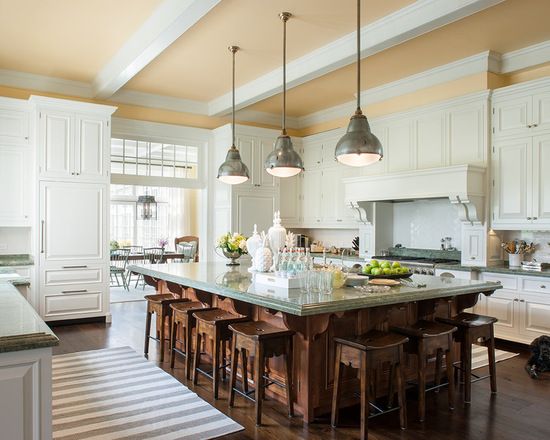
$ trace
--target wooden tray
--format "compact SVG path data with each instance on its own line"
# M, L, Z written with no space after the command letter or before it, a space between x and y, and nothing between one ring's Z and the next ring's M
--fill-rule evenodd
M390 279L376 278L374 279L370 279L368 283L368 284L372 285L387 286L391 286L389 287L401 285L401 282L395 279Z

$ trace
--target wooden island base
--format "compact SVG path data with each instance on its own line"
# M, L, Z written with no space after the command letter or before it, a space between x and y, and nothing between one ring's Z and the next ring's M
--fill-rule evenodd
M463 294L458 296L433 299L308 316L299 316L274 310L192 288L186 288L183 295L192 300L197 300L214 307L249 316L253 320L264 320L282 328L294 330L296 334L294 338L294 363L293 368L294 380L292 391L296 412L302 414L305 421L309 423L319 416L330 412L333 387L335 349L333 341L334 336L350 336L359 335L373 329L385 331L392 325L401 326L414 323L420 319L432 319L436 317L448 317L475 305L479 297L478 293ZM352 395L360 389L356 370L345 369L341 403L342 407L358 403L358 398ZM267 367L269 376L284 383L284 363L282 357L270 359ZM387 394L389 371L383 371L380 377L375 378L374 391L378 397ZM414 357L407 357L404 373L407 379L416 379L416 362ZM273 386L267 390L267 396L285 403L285 391ZM159 279L158 284L160 293L168 293L165 282ZM145 275L146 282L155 285L157 281ZM208 343L204 349L207 357L211 351ZM249 370L249 378L253 379L253 372ZM482 292L488 296L493 292Z

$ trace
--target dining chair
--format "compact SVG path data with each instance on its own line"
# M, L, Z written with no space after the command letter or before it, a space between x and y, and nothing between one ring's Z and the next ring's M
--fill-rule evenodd
M176 253L180 253L184 254L184 258L179 262L199 262L199 237L195 236L183 236L175 239L174 243Z
M143 257L142 264L159 264L164 262L164 254L165 250L161 247L151 247L149 248L143 248ZM145 288L145 282L143 282L143 278L142 274L139 274L135 285L136 289L141 279L143 284L143 288Z
M111 250L110 257L110 273L111 285L116 281L116 285L120 287L119 275L121 279L123 287L127 290L129 290L127 277L126 273L128 261L128 258L130 253L130 249L118 249L114 250Z

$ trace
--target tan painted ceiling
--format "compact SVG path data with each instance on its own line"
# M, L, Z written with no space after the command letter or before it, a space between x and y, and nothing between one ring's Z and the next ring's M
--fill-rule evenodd
M45 75L72 80L91 82L98 72L150 15L162 0L0 0L0 68Z
M282 23L278 17L279 12L288 11L294 15L287 24L288 40L288 61L292 60L353 31L355 27L355 0L223 0L197 24L182 36L127 84L125 89L196 100L210 100L230 91L231 57L226 47L235 44L243 49L237 54L237 84L243 84L280 66L282 61ZM415 0L363 0L362 9L363 24L373 21L410 4Z
M362 90L385 84L422 71L488 50L504 53L550 39L550 26L548 22L550 15L550 0L508 0L503 3L384 51L362 61ZM301 116L355 99L355 66L350 65L287 91L287 111L290 116ZM274 96L247 108L253 110L274 113L281 112L281 96Z

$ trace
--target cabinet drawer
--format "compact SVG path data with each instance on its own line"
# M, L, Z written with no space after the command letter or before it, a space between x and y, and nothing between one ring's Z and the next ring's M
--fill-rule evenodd
M103 309L103 292L98 290L78 289L67 289L55 294L50 294L44 297L44 302L43 317L48 318L61 316L66 317L75 316L85 314L93 314L101 313Z
M104 279L103 273L105 269L101 266L95 265L88 265L69 264L56 267L46 268L43 272L43 287L70 285L93 284L98 283L102 283Z
M488 281L500 283L504 289L513 290L518 290L518 279L516 276L512 276L500 274L492 273L483 273L482 276L484 281Z
M550 294L550 278L546 279L547 278L540 278L526 278L522 279L522 290L531 292L542 293L546 293Z

